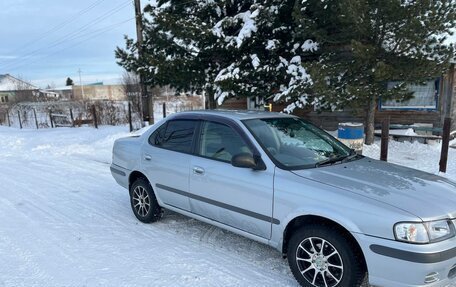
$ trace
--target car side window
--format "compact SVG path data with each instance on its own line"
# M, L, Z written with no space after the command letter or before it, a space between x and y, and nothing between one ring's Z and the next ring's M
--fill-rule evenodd
M149 140L149 143L155 146L179 152L190 153L191 151L194 132L196 127L197 121L193 120L171 120L156 130L151 136Z
M240 135L230 127L226 125L214 122L205 122L201 131L199 154L204 157L227 162L231 162L232 157L241 153L248 153L252 154L252 152Z
M152 145L156 146L160 146L163 141L164 137L164 134L166 130L167 123L165 123L163 124L153 132L149 138L149 143Z

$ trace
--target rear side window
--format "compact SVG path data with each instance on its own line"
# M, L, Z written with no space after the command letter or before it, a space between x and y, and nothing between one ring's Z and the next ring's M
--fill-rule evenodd
M154 132L149 139L149 143L155 146L179 152L190 153L191 151L194 132L196 127L197 121L193 120L172 120L163 125Z

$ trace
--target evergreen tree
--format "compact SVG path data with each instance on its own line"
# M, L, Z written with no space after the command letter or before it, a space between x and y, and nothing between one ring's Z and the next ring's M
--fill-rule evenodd
M404 100L414 96L406 88L406 83L418 83L440 76L446 71L449 59L454 56L454 46L445 44L445 38L456 25L456 0L422 0L418 1L406 0L309 0L298 3L295 7L295 19L299 28L295 34L296 39L302 41L311 39L319 44L314 54L318 56L318 60L307 64L313 81L312 94L318 96L322 107L338 108L351 106L366 109L366 144L373 143L375 109L378 98ZM390 90L386 88L387 82L393 80L400 82Z
M235 59L227 66L221 69L215 80L216 88L216 96L220 102L227 96L259 96L267 98L296 95L297 85L301 88L300 92L308 88L311 83L309 76L303 66L301 56L305 54L305 49L300 45L295 43L293 37L293 30L297 28L292 19L294 0L283 1L275 0L268 0L264 1L256 1L240 10L238 14L230 17L226 17L217 23L213 30L222 49L235 52Z
M228 96L244 97L249 96L260 96L265 97L284 92L290 82L297 81L296 76L301 76L300 83L308 83L308 75L300 65L300 58L295 56L296 50L291 42L293 24L292 20L293 0L287 1L270 0L264 1L178 1L159 1L157 7L148 5L144 10L151 17L146 17L144 33L144 54L141 60L136 57L137 44L131 39L127 39L126 49L116 49L116 55L119 64L128 70L142 73L148 81L149 85L171 86L179 91L204 91L210 101L210 107L215 109L215 98L220 104Z
M225 12L223 0L219 3L209 3L202 1L171 0L173 1L158 1L157 6L147 5L144 11L149 17L145 17L144 24L144 45L142 59L136 57L137 45L132 39L127 39L126 50L117 48L116 55L119 64L129 71L133 71L143 75L148 85L170 86L178 91L188 91L205 92L208 97L210 107L215 109L215 102L213 96L215 72L222 63L228 60L228 56L217 50L214 44L216 39L212 32L212 27L223 17Z
M212 1L160 0L156 6L149 5L145 8L144 53L141 59L136 57L137 45L132 39L126 39L126 49L117 48L116 55L119 64L128 70L142 74L149 84L162 86L169 85L179 91L204 91L210 103L209 108L215 108L215 98L220 104L227 97L260 96L289 103L287 111L311 105L326 109L334 109L347 107L364 108L367 112L367 143L372 143L374 116L377 98L405 100L413 96L406 88L406 83L418 83L441 75L454 51L452 46L445 44L445 38L456 25L455 14L456 1L452 0L286 0ZM385 83L391 79L402 82L388 91Z
M69 76L66 80L66 86L70 86L74 85L74 82L73 81Z

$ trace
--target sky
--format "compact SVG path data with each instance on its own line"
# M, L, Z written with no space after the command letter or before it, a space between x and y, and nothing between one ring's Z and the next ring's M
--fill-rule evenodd
M64 86L67 77L72 78L79 85L79 68L81 72L82 83L87 84L102 81L106 84L117 83L122 75L123 69L117 65L114 53L117 46L125 47L124 34L136 40L136 35L133 0L83 0L73 1L51 0L0 0L0 74L10 74L21 78L43 88L48 85L57 87ZM148 0L142 0L142 5L148 4Z

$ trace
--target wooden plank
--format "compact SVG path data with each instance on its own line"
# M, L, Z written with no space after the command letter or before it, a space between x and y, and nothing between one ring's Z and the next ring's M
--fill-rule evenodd
M390 133L389 136L395 138L399 139L401 138L420 139L441 140L442 138L441 136L431 135L412 135L398 134ZM376 136L380 136L383 134L379 132L376 132L375 134Z

